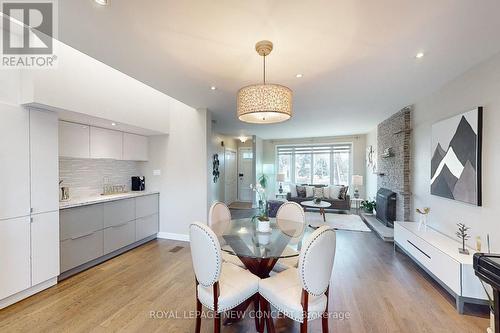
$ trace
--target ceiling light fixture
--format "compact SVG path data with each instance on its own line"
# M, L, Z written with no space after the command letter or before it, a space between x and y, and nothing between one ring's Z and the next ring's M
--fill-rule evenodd
M424 52L418 52L415 57L418 59L419 59L423 57L424 57Z
M267 55L269 55L273 48L272 42L264 40L257 43L255 48L259 55L263 57L263 84L256 84L247 86L240 89L237 94L237 116L240 121L251 123L262 124L277 123L285 121L291 118L292 114L292 91L287 87L276 84L266 84L265 60Z
M301 73L297 74L296 73L296 78L302 78L303 76L303 74L299 74Z
M238 137L238 139L239 139L241 143L245 143L248 139L248 137L242 136Z
M116 123L114 122L111 123L112 126L116 126Z
M102 6L105 6L109 4L109 0L94 0L95 2L96 3Z
M215 90L218 88L215 86L211 86L210 88L211 90Z

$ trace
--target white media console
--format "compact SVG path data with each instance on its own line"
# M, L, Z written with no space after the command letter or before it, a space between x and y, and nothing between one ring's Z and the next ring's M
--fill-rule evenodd
M412 222L395 222L394 227L394 243L395 249L399 248L411 258L446 290L455 297L457 310L459 313L463 313L463 309L464 303L487 304L487 296L479 280L475 275L473 267L473 255L475 251L469 248L470 255L464 255L457 252L460 246L459 242L429 227L418 227L418 223Z

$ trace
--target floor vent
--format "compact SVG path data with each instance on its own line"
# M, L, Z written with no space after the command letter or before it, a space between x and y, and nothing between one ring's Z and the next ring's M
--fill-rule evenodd
M169 252L174 253L175 253L183 249L185 247L180 246L176 246L170 250L169 251Z

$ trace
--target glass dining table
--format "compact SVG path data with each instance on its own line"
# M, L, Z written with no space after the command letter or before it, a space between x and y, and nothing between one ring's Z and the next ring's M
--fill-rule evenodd
M222 251L224 251L239 258L250 272L262 278L267 278L278 260L284 258L298 257L301 246L304 239L310 232L303 222L281 219L271 218L269 232L260 232L257 227L257 221L250 218L232 220L228 223L224 224L223 229L217 232Z

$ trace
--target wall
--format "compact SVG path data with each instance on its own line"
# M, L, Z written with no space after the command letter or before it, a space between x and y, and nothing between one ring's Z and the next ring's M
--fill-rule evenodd
M253 179L252 184L257 184L259 179L265 171L263 168L263 163L264 165L263 159L264 155L263 140L257 136L253 136L252 143L253 141L253 154L254 158L253 163L254 163L253 170ZM253 207L258 207L259 198L257 192L254 192L253 203ZM272 172L270 175L266 173L266 175L270 177L269 181L271 182L273 178Z
M470 231L472 238L468 243L472 245L476 236L480 236L486 245L486 234L490 233L492 252L500 252L500 226L499 222L500 206L497 202L500 184L500 174L498 170L500 163L500 132L498 128L500 123L500 54L471 69L447 84L434 94L416 103L414 108L413 137L413 168L414 172L413 183L413 207L431 207L429 222L439 230L455 238L456 223L462 222L471 227ZM471 110L478 106L484 106L483 133L483 157L482 161L483 189L483 207L478 207L430 195L431 125L440 120Z
M108 178L108 184L113 185L126 185L129 192L131 189L131 176L141 176L144 162L126 161L103 159L87 159L59 158L59 177L63 182L62 186L68 186L70 189L70 198L76 198L101 194L103 192L104 178Z
M211 133L210 138L210 152L208 158L209 191L210 195L209 200L209 205L216 201L224 202L225 200L225 149L229 148L237 152L238 146L237 140L229 136L218 133ZM219 162L220 160L219 170L220 174L219 179L216 183L213 182L213 178L212 174L213 168L212 166L213 156L216 152L219 156ZM224 146L220 145L223 141Z
M374 167L366 165L366 170L365 174L366 176L365 180L366 198L371 200L375 200L376 195L378 188L377 189L378 176L374 172ZM377 143L377 128L373 129L373 130L366 134L366 149L367 151L369 146L372 146L374 150L373 159L375 166L375 172L377 165L377 157L378 152ZM368 161L365 162L368 163Z
M169 135L154 136L150 137L149 150L150 159L143 169L146 179L151 180L147 183L149 190L160 190L160 237L184 240L188 241L188 227L192 221L207 222L209 194L207 188L208 181L207 158L209 153L207 139L210 130L207 125L209 114L206 109L196 110L177 101L171 113L171 122L172 126ZM162 174L158 176L153 175L153 170L159 170Z
M324 137L293 139L265 140L263 142L263 164L276 164L276 145L297 144L313 144L344 143L348 142L353 144L352 159L352 175L361 175L365 180L366 172L365 162L366 140L366 135L362 134L353 136ZM279 186L275 179L270 179L270 187L268 195L269 198L274 198ZM359 187L360 198L365 198L366 193L364 185ZM350 190L350 194L354 191Z
M86 114L164 133L169 133L169 111L175 107L176 100L117 70L91 57L56 40L53 40L58 60L57 67L52 69L34 70L24 70L22 77L21 104L29 104L40 105L48 109L61 109Z
M378 149L377 156L377 171L385 174L378 176L377 188L386 188L391 190L397 194L396 209L396 219L400 221L406 221L410 219L410 209L411 205L410 188L410 149L411 127L411 108L405 108L384 121L378 125L377 134L377 145ZM383 152L390 147L392 156L390 157L382 157Z

